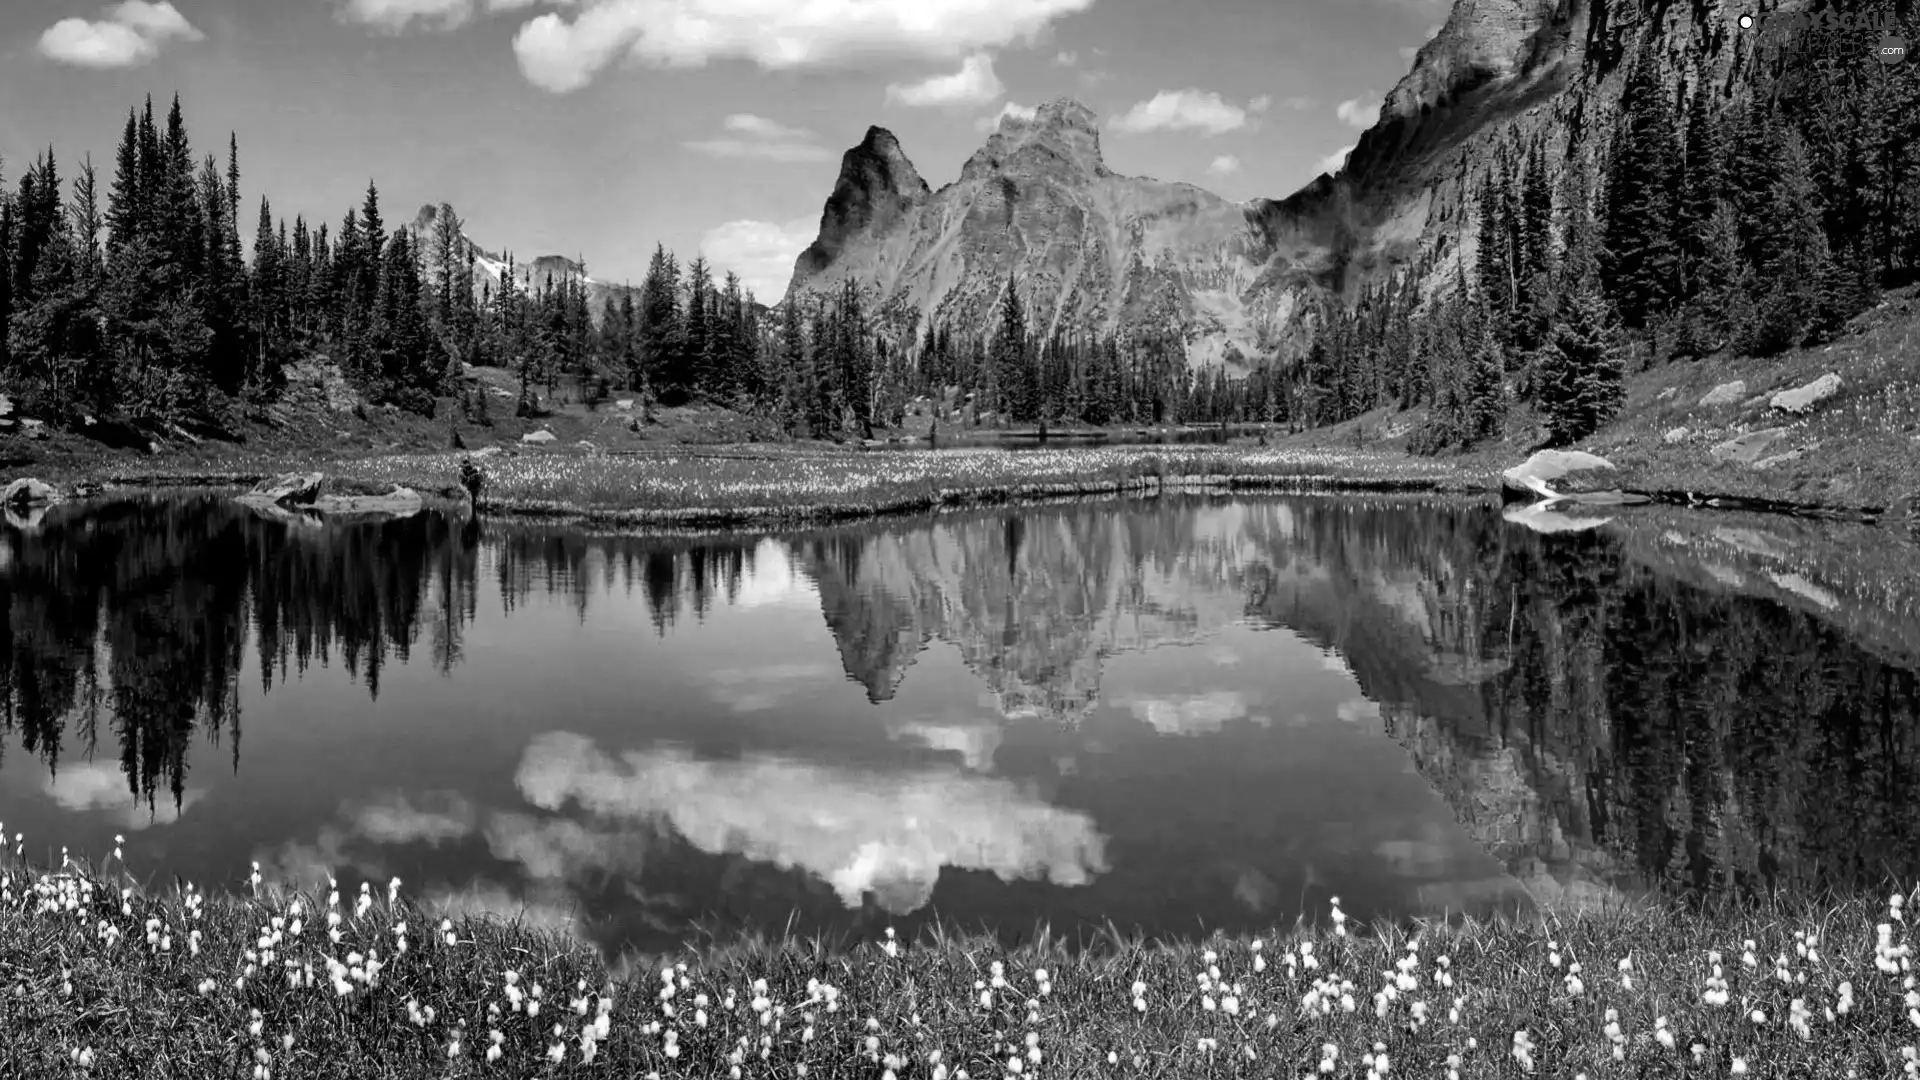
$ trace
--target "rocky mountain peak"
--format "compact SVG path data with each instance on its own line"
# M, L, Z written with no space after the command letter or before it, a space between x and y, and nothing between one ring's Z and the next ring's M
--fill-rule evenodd
M819 236L798 258L797 273L805 277L827 266L852 239L867 232L879 232L901 218L908 208L931 194L931 190L907 156L892 132L878 125L869 127L861 142L846 152L834 188L823 209Z
M962 179L974 179L993 172L1027 176L1092 177L1111 175L1104 163L1100 147L1097 115L1085 105L1067 97L1038 106L1029 120L1010 113L1003 114L998 127L985 144L963 167Z

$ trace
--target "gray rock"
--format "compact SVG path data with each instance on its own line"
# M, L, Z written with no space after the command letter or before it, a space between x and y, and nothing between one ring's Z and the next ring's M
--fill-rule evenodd
M60 501L62 497L60 492L49 484L35 478L27 477L14 480L0 494L0 506L23 510L30 507L43 507Z
M476 459L484 459L502 453L502 449L498 446L487 446L474 451L470 456Z
M1752 465L1755 470L1766 470L1784 464L1799 460L1811 453L1819 447L1819 442L1813 442L1793 450L1763 458Z
M1664 442L1670 445L1679 443L1684 441L1692 434L1689 428L1682 426L1671 429L1663 435Z
M539 445L549 444L557 441L557 436L549 430L542 430L530 432L523 435L521 439L522 444Z
M390 518L404 518L420 512L425 502L417 491L397 484L390 492L380 495L329 495L318 498L306 510L327 518L365 518L369 517Z
M44 421L30 418L20 418L19 424L23 434L32 439L43 439L47 437Z
M324 480L323 474L318 472L303 473L287 473L262 481L242 498L246 500L275 504L310 504L317 498Z
M9 416L13 413L14 406L11 398L4 394L0 394L0 418L4 418Z
M1660 392L1656 397L1656 400L1668 400L1676 396L1678 388L1670 387Z
M1543 450L1535 453L1526 462L1503 471L1504 485L1511 491L1537 494L1547 498L1560 498L1561 493L1548 485L1579 473L1597 470L1612 470L1616 467L1604 458L1578 450Z
M616 409L623 412L630 411L634 408L634 401L631 399L620 399L615 402Z
M1698 404L1703 407L1712 407L1730 405L1739 402L1747 392L1747 385L1744 380L1735 380L1715 387L1700 399Z
M1773 409L1797 415L1806 415L1821 403L1838 393L1843 383L1838 375L1831 372L1800 387L1776 393L1771 399L1770 404Z
M1750 465L1764 457L1768 448L1789 433L1787 428L1770 428L1745 434L1718 444L1709 451L1714 460Z

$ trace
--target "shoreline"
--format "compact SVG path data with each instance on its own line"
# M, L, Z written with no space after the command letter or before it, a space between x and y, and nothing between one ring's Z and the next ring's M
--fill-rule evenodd
M789 451L730 446L682 449L646 455L599 455L510 451L482 459L489 476L477 509L486 518L624 527L778 528L1062 499L1232 492L1406 494L1505 499L1498 473L1485 466L1390 455L1241 447L1139 447L1063 448L1007 454L946 451ZM458 463L469 454L446 451L326 460L276 456L251 468L132 471L54 469L42 476L89 495L158 488L241 489L287 471L321 471L330 483L371 491L400 483L430 498L466 500L457 482ZM1618 491L1659 505L1775 514L1802 519L1891 524L1886 507L1834 505L1681 489L1621 487ZM911 466L899 481L876 480L854 500L814 491L782 474L869 473L901 463ZM534 481L532 473L596 468L612 477L590 482ZM720 492L707 486L708 473L733 473ZM1076 475L1075 461L1094 457L1094 467ZM662 473L675 482L675 494L662 492Z

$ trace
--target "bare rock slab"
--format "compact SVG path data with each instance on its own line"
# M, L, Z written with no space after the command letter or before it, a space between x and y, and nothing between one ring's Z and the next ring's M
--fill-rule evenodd
M318 472L287 473L262 481L246 494L240 497L242 501L257 502L264 504L283 505L290 504L299 505L310 504L318 497L325 476Z
M1616 468L1610 461L1597 455L1578 450L1541 450L1532 455L1527 461L1502 472L1504 485L1511 492L1536 494L1546 498L1560 498L1563 494L1550 485L1561 484L1578 475L1598 471L1611 471Z
M1769 401L1772 409L1797 415L1805 415L1839 392L1843 382L1838 374L1831 372L1800 387L1776 393Z
M1735 380L1715 387L1700 399L1698 404L1703 407L1713 407L1731 405L1740 402L1747 394L1747 385L1744 380Z
M1776 427L1748 433L1715 445L1709 452L1713 460L1746 465L1752 465L1766 456L1769 448L1789 434L1788 428Z

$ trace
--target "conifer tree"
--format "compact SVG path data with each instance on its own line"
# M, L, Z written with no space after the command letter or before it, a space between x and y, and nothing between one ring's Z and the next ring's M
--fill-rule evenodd
M1672 165L1677 149L1669 99L1651 52L1643 53L1631 69L1621 99L1621 125L1610 150L1605 195L1607 214L1604 230L1605 257L1602 268L1610 295L1617 297L1624 325L1637 330L1670 309L1679 294L1679 251L1675 241L1674 171Z

